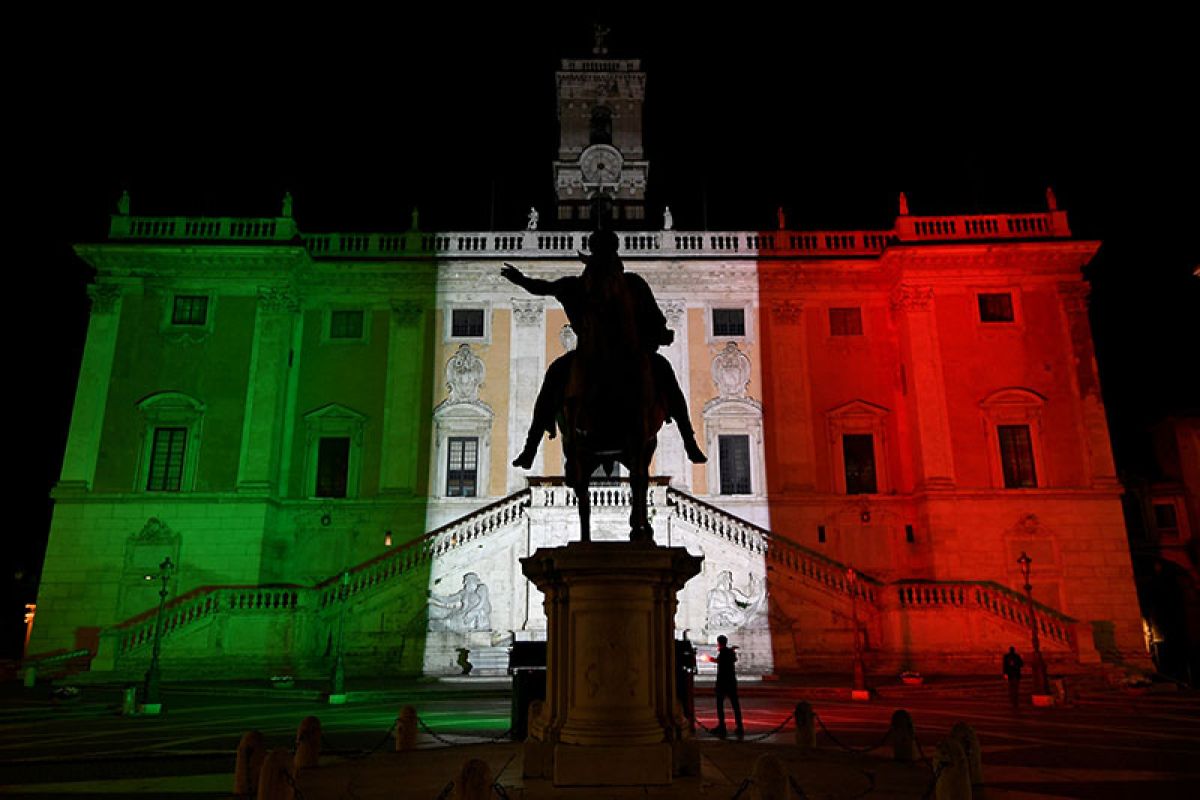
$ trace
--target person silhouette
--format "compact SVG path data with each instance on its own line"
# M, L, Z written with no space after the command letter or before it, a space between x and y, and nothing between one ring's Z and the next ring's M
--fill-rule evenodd
M508 262L500 272L504 278L537 296L553 296L562 306L579 341L578 348L559 357L548 367L536 401L524 448L512 463L516 467L531 469L543 432L554 438L556 434L556 414L562 406L573 363L579 350L585 347L588 337L606 335L607 331L591 331L585 312L588 280L592 272L614 269L621 273L634 302L634 331L623 333L635 335L642 349L649 354L656 388L666 402L668 418L677 424L688 458L695 463L704 463L708 460L696 441L685 398L669 361L657 352L658 347L671 344L674 336L646 281L634 273L625 272L623 264L617 256L617 237L612 231L598 231L589 238L591 255L586 258L583 274L550 281L528 277Z
M1009 652L1004 656L1002 670L1005 678L1008 683L1010 702L1013 708L1017 708L1019 704L1019 686L1023 661L1016 652L1014 647L1010 645Z
M744 738L744 731L739 699L735 665L737 661L736 647L728 646L728 638L721 634L717 637L718 653L716 658L717 670L717 677L715 691L718 720L718 725L714 733L721 738L728 736L725 722L724 703L727 698L733 710L735 721L735 735L740 740Z

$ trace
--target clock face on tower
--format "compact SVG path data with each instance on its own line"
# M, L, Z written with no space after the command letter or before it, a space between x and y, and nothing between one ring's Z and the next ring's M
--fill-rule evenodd
M584 150L579 159L580 167L585 181L589 183L614 183L619 180L623 163L623 158L620 152L614 146L602 144L595 144Z

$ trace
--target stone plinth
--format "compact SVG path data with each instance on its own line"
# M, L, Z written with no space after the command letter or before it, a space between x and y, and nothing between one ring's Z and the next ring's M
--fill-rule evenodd
M685 549L619 542L575 542L563 547L540 549L522 561L524 573L545 595L548 646L547 697L538 714L531 719L525 760L527 777L552 776L555 785L631 785L671 783L674 754L687 746L685 729L675 717L673 634L677 592L700 571L703 558L688 554Z

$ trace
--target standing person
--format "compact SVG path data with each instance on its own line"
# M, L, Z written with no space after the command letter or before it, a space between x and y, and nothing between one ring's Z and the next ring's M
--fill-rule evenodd
M1003 674L1008 683L1010 702L1014 708L1018 707L1019 701L1019 685L1023 660L1016 652L1015 647L1010 646L1009 652L1003 657Z
M725 723L724 706L726 698L730 701L736 722L735 735L740 741L744 736L743 723L738 694L735 664L737 660L736 647L730 647L726 636L720 635L717 639L718 644L716 694L718 725L715 734L721 738L725 738L727 734Z

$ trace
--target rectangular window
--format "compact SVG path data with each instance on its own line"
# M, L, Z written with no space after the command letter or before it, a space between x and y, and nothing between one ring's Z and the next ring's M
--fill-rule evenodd
M452 337L479 338L484 337L484 309L453 309L452 314Z
M818 539L818 543L826 543L826 527L823 525L819 525L817 528Z
M745 435L722 435L718 437L719 443L720 491L721 495L751 494L749 447L749 437Z
M172 325L202 326L206 325L208 296L191 296L179 295L174 297L171 321Z
M187 429L180 427L154 428L146 491L166 491L177 492L181 490L182 484Z
M1030 429L1028 425L1001 425L997 427L999 438L1004 482L1005 488L1033 488L1037 485Z
M1014 313L1011 293L983 293L978 295L978 303L981 322L990 322L1009 323L1014 321Z
M316 487L316 496L321 497L343 498L347 496L350 452L350 437L321 437L318 444Z
M713 316L713 335L717 337L724 337L729 336L740 337L745 335L744 308L714 308L712 312Z
M333 310L330 315L330 339L363 339L364 321L364 312L360 310Z
M830 336L862 336L862 320L860 308L854 307L852 308L829 308Z
M907 543L915 543L915 533L913 525L909 524L905 524L905 537Z
M1159 530L1177 532L1178 526L1176 509L1174 504L1167 504L1157 503L1153 505L1155 523L1155 527Z
M876 470L873 434L843 434L843 451L846 487L847 494L872 494L877 492Z
M449 437L448 442L448 454L446 495L452 497L473 497L477 495L478 459L478 439L474 437Z

